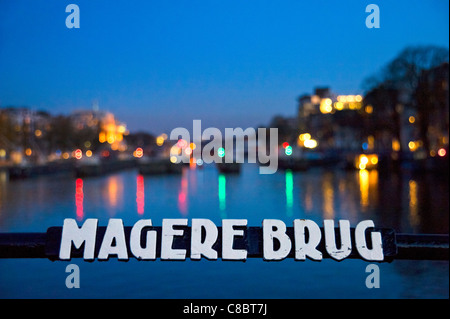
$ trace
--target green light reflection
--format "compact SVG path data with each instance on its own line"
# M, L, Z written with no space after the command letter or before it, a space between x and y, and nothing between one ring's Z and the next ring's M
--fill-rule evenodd
M223 174L219 174L218 181L219 185L218 186L219 206L221 213L222 218L226 218L226 212L225 214L226 206L226 176Z
M293 175L291 170L286 170L285 176L286 186L285 192L286 194L286 202L287 214L288 216L292 216L293 198Z

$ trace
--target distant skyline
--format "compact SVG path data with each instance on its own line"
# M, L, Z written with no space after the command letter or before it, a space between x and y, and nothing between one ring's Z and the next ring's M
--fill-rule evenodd
M247 127L268 124L274 115L295 116L298 96L313 92L315 87L328 86L334 92L341 94L362 94L362 80L378 71L407 46L430 45L449 47L449 4L448 0L374 1L271 1L205 0L175 1L74 0L68 1L30 0L0 0L0 107L23 106L56 114L68 114L79 109L90 109L96 100L101 110L113 112L119 120L125 122L132 132L143 130L158 134L179 126L191 128L193 119L202 119L202 127ZM366 6L373 2L380 7L381 29L369 29L365 26ZM80 9L80 29L66 29L66 5L76 3Z

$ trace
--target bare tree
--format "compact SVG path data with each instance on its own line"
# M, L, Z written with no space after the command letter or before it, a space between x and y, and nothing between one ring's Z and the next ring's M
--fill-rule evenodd
M445 47L431 46L416 46L408 47L403 50L377 74L371 76L364 80L363 87L368 91L383 84L383 86L401 91L406 91L410 94L414 91L417 86L422 71L430 69L449 61L449 50Z
M408 47L403 50L379 72L365 79L362 85L366 93L365 103L370 103L373 107L374 115L382 115L371 117L376 121L377 117L382 122L373 124L373 127L383 127L387 124L394 138L400 140L401 120L400 113L404 104L408 104L409 107L416 110L420 118L426 118L424 115L427 111L417 98L416 90L423 72L429 70L449 61L449 50L445 47L431 46L416 46Z

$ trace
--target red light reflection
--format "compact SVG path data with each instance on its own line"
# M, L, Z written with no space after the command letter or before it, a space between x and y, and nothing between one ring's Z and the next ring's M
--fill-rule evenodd
M188 186L187 171L183 169L181 183L181 187L178 193L178 208L180 211L182 215L187 215L188 205L187 194L188 196Z
M80 221L82 220L84 216L83 205L84 196L83 189L83 181L81 178L77 178L79 179L76 179L76 189L75 196L76 212L77 220Z
M144 213L145 200L144 187L144 178L142 175L138 175L137 178L137 188L136 195L137 211L139 215L143 215Z

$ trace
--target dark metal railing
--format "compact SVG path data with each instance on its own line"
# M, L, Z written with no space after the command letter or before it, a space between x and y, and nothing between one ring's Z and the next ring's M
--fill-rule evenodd
M382 234L384 261L389 262L396 259L419 260L449 260L449 234L396 234L392 229L374 228ZM59 251L61 239L62 227L50 227L46 233L0 233L0 258L47 258L51 260L59 260ZM244 232L244 236L235 242L235 247L245 248L248 253L247 258L263 258L262 227L247 227ZM174 237L173 247L186 248L189 254L190 228L186 225L184 235ZM96 256L98 252L99 244L103 237L106 227L98 227L97 235ZM323 240L317 247L323 254L323 258L331 258L326 251ZM82 258L82 249L73 249L71 258ZM213 248L217 250L220 258L221 250L221 240L220 235ZM149 227L157 232L157 242L161 243L161 227ZM354 248L348 258L361 258ZM293 233L293 227L288 227L286 232L292 239ZM131 227L125 227L125 237L129 238ZM161 252L158 244L155 256L160 257ZM293 248L287 257L294 258Z

